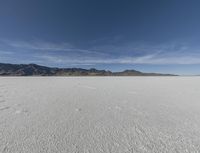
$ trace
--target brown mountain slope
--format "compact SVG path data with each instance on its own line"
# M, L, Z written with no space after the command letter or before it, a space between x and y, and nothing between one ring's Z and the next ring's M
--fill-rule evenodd
M99 70L92 68L92 69L72 68L54 68L42 66L34 64L8 64L0 63L0 76L175 76L171 74L147 73L144 73L139 71L133 70L127 70L120 72L114 72L103 70Z

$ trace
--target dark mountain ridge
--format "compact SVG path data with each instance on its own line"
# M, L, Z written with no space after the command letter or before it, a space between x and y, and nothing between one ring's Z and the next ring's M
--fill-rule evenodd
M171 74L150 73L144 73L139 71L133 70L127 70L120 72L114 72L103 70L98 70L94 68L89 69L75 68L55 68L43 66L35 64L14 64L0 63L0 76L176 76Z

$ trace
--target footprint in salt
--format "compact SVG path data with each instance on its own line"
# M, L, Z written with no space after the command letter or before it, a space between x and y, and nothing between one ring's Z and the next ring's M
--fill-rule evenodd
M8 149L8 147L7 146L3 146L2 148L2 152L6 152Z
M78 112L83 111L81 110L83 109L79 108L74 109Z
M6 106L4 107L0 107L0 111L6 110L10 108L10 106Z
M16 109L15 114L20 114L24 113L24 114L28 113L28 110L24 109L22 110L17 110Z

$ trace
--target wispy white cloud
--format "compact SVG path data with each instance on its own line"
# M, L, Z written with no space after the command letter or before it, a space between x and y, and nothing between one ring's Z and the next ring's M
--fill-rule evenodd
M0 39L0 41L5 43L7 45L11 47L26 50L44 51L51 52L49 51L59 52L57 51L65 52L69 52L86 54L103 55L107 55L107 54L103 52L97 51L90 49L81 49L76 47L69 43L65 42L59 42L59 43L43 41L36 40L32 41L14 41L12 40Z
M12 51L0 50L0 55L12 55L14 53Z
M73 48L71 47L73 46L68 43L54 43L43 41L29 41L13 40L1 39L0 41L3 42L9 46L17 48L21 48L33 50L48 50L52 51L50 50L56 51L65 50L67 48Z
M86 49L79 48L68 43L55 43L43 41L20 41L0 40L2 42L9 46L19 50L24 49L30 51L26 57L31 56L30 61L37 61L37 63L50 63L57 64L84 65L107 64L155 64L159 65L166 64L200 64L200 47L195 47L187 43L183 42L174 42L159 44L149 44L144 42L136 43L129 43L112 45L98 46L93 46ZM8 54L13 54L13 52L1 51L0 49L0 55L4 54L5 58Z
M163 57L147 55L148 56L144 56L135 58L127 58L120 60L119 59L119 63L130 64L157 64L161 65L166 64L182 64L180 65L189 64L200 64L200 57L181 56L173 57Z
M70 64L81 65L85 64L86 65L105 64L160 64L158 65L167 64L200 64L200 55L199 57L187 56L166 57L162 57L158 54L148 54L150 55L146 55L137 57L129 57L111 58L105 58L107 59L99 58L94 59L90 58L72 58L57 56L46 55L44 56L39 56L38 58L43 60L47 60L48 62L55 63Z

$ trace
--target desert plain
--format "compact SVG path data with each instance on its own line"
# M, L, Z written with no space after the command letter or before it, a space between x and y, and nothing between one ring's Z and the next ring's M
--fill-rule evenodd
M0 77L0 152L3 153L200 153L200 77L179 77L174 77Z

